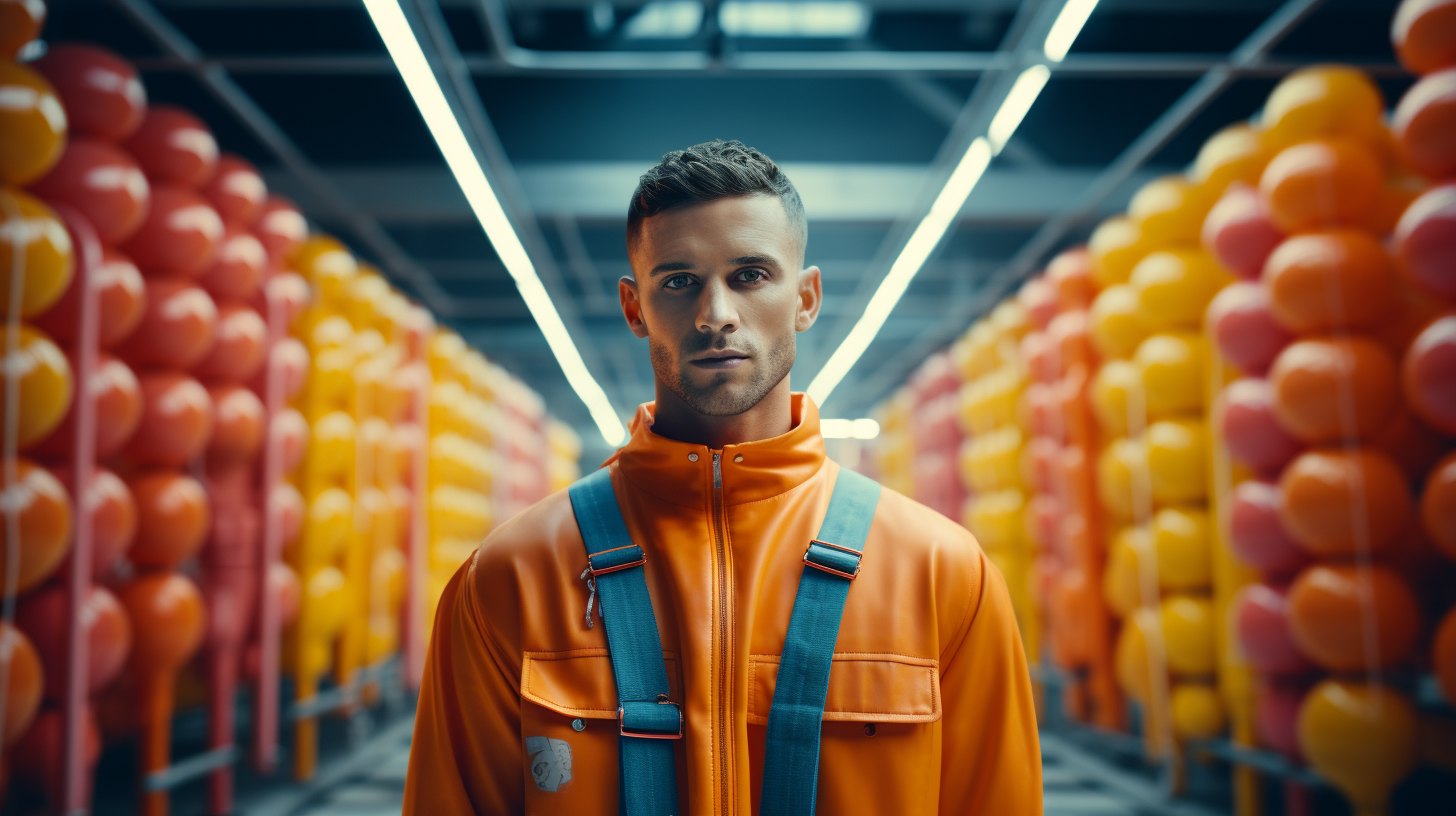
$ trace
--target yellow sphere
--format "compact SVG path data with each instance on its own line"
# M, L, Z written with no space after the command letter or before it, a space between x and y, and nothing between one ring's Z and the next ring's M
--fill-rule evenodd
M1130 520L1146 508L1151 499L1148 482L1148 452L1144 439L1123 437L1114 440L1100 454L1097 465L1097 481L1098 493L1104 507L1115 519Z
M317 352L325 349L348 351L352 356L352 351L355 332L353 326L341 315L328 315L315 322L307 335L310 349Z
M1212 298L1233 279L1206 251L1194 248L1177 248L1150 253L1140 261L1131 273L1130 282L1138 294L1141 318L1150 331L1162 331L1199 328L1202 324L1205 311Z
M397 612L403 604L407 578L405 557L399 549L392 547L380 551L374 556L371 568L371 596L382 599L383 608L391 612Z
M989 551L1014 551L1022 548L1022 540L1024 495L1018 490L1002 490L975 496L970 502L969 527L981 545Z
M44 332L22 323L19 327L18 346L11 348L9 331L2 327L0 370L7 376L0 376L0 402L8 396L10 374L18 380L18 422L16 438L17 446L22 450L45 439L63 420L70 406L74 388L74 377L67 358L61 350Z
M456 332L440 331L433 334L429 342L428 356L432 377L437 385L454 378L461 359L466 352L467 347L463 339Z
M345 307L347 298L346 285L358 272L357 261L343 244L331 236L315 233L296 248L290 259L291 267L300 273L314 288L319 302L331 311L340 311Z
M342 411L333 411L321 417L313 423L310 436L307 469L311 483L321 488L330 485L345 485L353 474L355 463L355 444L356 424L350 415Z
M1152 666L1152 643L1155 638L1160 638L1158 613L1151 609L1139 609L1125 620L1117 638L1114 654L1114 667L1117 680L1121 688L1131 697L1146 704L1151 698L1155 679L1164 673L1163 666Z
M1109 551L1108 562L1103 574L1103 587L1104 597L1110 609L1120 618L1127 617L1140 607L1156 599L1156 595L1143 592L1142 568L1152 565L1149 561L1153 556L1153 550L1146 530L1138 527L1123 527L1114 537Z
M1417 750L1417 718L1415 710L1406 696L1387 687L1348 680L1324 680L1306 696L1298 715L1298 732L1300 747L1308 763L1351 798L1357 812L1384 813L1391 790L1414 769Z
M56 213L43 201L19 190L0 188L0 316L15 313L10 302L13 275L19 260L23 274L19 313L23 317L33 317L45 311L59 299L70 284L74 271L74 249L69 232Z
M1225 728L1227 717L1222 701L1214 686L1202 683L1177 683L1173 688L1170 697L1171 718L1175 734L1184 739L1206 739L1219 735Z
M343 628L349 615L348 588L342 572L333 566L322 566L315 570L304 579L300 611L297 620L299 634L307 639L328 639L338 634Z
M391 293L388 282L370 267L361 267L361 273L345 283L345 307L347 316L356 329L379 331L379 323L383 320L387 322L386 314Z
M1193 182L1180 175L1169 175L1154 180L1146 184L1133 196L1128 208L1127 216L1138 224L1144 241L1153 246L1186 245L1198 245L1204 218L1213 203L1205 191Z
M1088 248L1093 264L1093 281L1100 290L1128 281L1134 268L1154 246L1145 239L1138 224L1124 216L1115 216L1101 223L1089 238Z
M329 411L347 409L351 402L353 390L353 355L345 349L331 348L315 353L308 374L307 389L310 414L320 415Z
M1209 585L1212 575L1212 556L1208 517L1204 511L1190 507L1170 507L1157 511L1152 522L1153 544L1156 552L1159 583L1163 591L1185 591L1205 588Z
M332 559L346 547L353 530L353 503L350 494L337 486L320 491L309 504L299 551L300 565L306 568L324 563Z
M1140 305L1137 291L1127 284L1118 284L1101 291L1092 303L1089 313L1091 339L1099 354L1106 359L1125 359L1130 357L1148 333L1140 316Z
M1149 426L1147 434L1147 462L1153 500L1161 505L1195 502L1206 498L1207 480L1205 452L1208 446L1206 429L1203 422L1191 419L1160 420Z
M0 145L0 182L16 185L27 185L41 178L59 161L65 146L68 127L66 112L54 88L45 77L31 68L7 59L0 60Z
M1217 132L1204 143L1196 157L1191 174L1194 181L1202 185L1210 196L1217 199L1232 182L1241 182L1255 187L1271 155L1264 145L1264 136L1260 130L1246 123L1235 123Z
M1030 331L1030 322L1026 307L1018 300L1013 298L1004 301L991 312L989 320L993 328L997 330L1003 338L1014 342L1018 341Z
M1261 120L1270 150L1275 153L1295 144L1324 136L1342 136L1375 145L1381 142L1385 103L1380 90L1364 72L1347 66L1323 65L1299 70L1284 78L1271 93L1263 109Z
M1178 675L1201 675L1214 673L1216 666L1216 647L1215 618L1211 601L1207 597L1192 595L1177 595L1165 599L1159 608L1169 670Z
M1143 376L1135 363L1125 360L1113 360L1104 364L1098 371L1093 381L1090 395L1094 413L1102 430L1109 436L1128 436L1133 419L1139 425L1146 422L1143 390ZM1136 411L1135 416L1130 420L1129 410Z
M1204 402L1204 361L1206 345L1201 336L1192 331L1152 335L1138 347L1134 357L1142 378L1148 417L1155 418L1201 413Z

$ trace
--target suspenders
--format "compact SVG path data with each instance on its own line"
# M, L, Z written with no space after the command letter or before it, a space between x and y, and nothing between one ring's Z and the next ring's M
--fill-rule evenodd
M672 740L681 739L683 730L680 706L667 700L668 685L658 632L643 572L644 550L632 543L616 501L608 470L604 467L569 487L569 494L585 544L596 589L610 613L603 615L619 700L619 815L624 816L680 816ZM833 651L850 583L859 572L862 552L880 492L880 485L857 473L841 468L818 538L807 545L803 570L784 645L768 722L760 813L766 816L810 816L814 812L822 719Z

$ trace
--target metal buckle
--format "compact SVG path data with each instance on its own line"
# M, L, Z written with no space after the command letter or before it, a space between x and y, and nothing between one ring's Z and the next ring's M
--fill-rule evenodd
M681 739L684 733L682 712L681 705L671 701L661 699L656 702L660 705L669 705L675 707L678 717L678 729L676 734L628 730L625 726L623 707L618 707L619 731L620 735L634 738L674 740Z
M644 565L645 561L645 550L640 550L643 556L635 561L598 569L592 563L593 558L612 552L636 547L636 545L626 545L626 546L609 549L590 555L588 561L588 569L594 577Z
M859 573L860 567L857 561L854 573L848 573L810 560L809 554L813 545L817 544L821 546L852 554L862 560L863 552L852 548L815 539L806 547L803 561L805 565L821 571L851 580L855 579Z

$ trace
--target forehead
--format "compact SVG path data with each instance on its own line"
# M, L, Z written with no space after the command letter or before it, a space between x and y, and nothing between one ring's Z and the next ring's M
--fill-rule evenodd
M708 263L717 255L726 258L749 254L768 254L778 258L786 265L794 263L800 250L798 235L779 199L772 195L758 194L682 204L643 220L638 241L632 251L634 266L641 264L649 268L660 262L697 259Z

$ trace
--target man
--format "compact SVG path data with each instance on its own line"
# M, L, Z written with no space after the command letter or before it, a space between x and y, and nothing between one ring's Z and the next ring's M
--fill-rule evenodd
M735 141L716 141L669 153L642 178L630 204L626 243L634 275L618 284L623 315L634 334L649 341L657 401L637 409L628 443L607 462L610 493L645 561L640 564L660 640L667 690L658 702L681 707L681 739L665 743L676 768L678 813L747 816L759 810L771 709L777 717L778 666L791 664L785 644L811 540L817 538L838 482L868 483L826 458L816 405L788 388L797 335L814 324L822 302L820 269L804 266L807 232L802 204L792 184L768 157ZM888 489L875 502L858 575L848 583L824 697L817 771L787 781L811 789L809 809L821 814L972 814L1032 816L1042 813L1039 748L1028 672L1004 581L965 528ZM420 698L405 793L405 814L618 814L620 781L643 769L619 766L619 742L625 742L607 628L641 612L603 590L604 609L592 610L603 569L590 585L575 488L549 497L497 528L450 582L439 604Z

